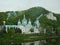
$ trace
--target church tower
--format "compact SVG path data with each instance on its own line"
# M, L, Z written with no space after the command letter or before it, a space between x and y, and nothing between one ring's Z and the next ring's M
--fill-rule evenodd
M25 14L22 21L22 25L26 25L27 23L27 19L26 21Z

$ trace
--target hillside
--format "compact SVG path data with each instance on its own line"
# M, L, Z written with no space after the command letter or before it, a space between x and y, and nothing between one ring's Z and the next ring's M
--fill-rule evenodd
M57 19L57 21L49 19L45 16L45 15L49 13L50 11L47 10L41 7L33 7L27 10L21 11L14 11L16 12L12 11L4 12L0 12L0 25L3 25L3 21L6 21L6 24L17 24L18 19L22 20L24 14L25 15L26 15L27 20L30 18L32 22L33 25L33 23L36 19L38 17L42 14L44 15L39 19L41 24L41 26L45 27L49 26L56 27L60 27L60 23L59 25L60 21L60 14L57 14L53 13L53 14Z

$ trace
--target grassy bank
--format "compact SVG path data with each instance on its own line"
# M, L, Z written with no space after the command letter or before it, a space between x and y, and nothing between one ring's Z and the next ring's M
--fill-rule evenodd
M51 38L55 38L57 36L49 36L45 34L40 35L42 34L21 34L17 33L15 34L11 34L5 33L7 34L2 34L4 35L0 36L0 45L8 45L12 43L12 42L15 43L27 42L32 41L45 39Z

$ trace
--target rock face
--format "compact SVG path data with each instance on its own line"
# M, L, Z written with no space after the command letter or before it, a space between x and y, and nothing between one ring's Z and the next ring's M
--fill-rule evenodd
M48 13L46 16L47 18L53 20L57 20L57 18L52 14L54 13Z

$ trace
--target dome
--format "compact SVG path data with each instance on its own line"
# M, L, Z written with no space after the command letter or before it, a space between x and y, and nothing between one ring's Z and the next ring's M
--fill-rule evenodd
M18 23L19 26L21 23L19 18Z
M28 24L32 25L31 24L31 20L29 18Z
M24 25L28 24L27 23L27 19L26 21L25 14L22 21L23 26Z

